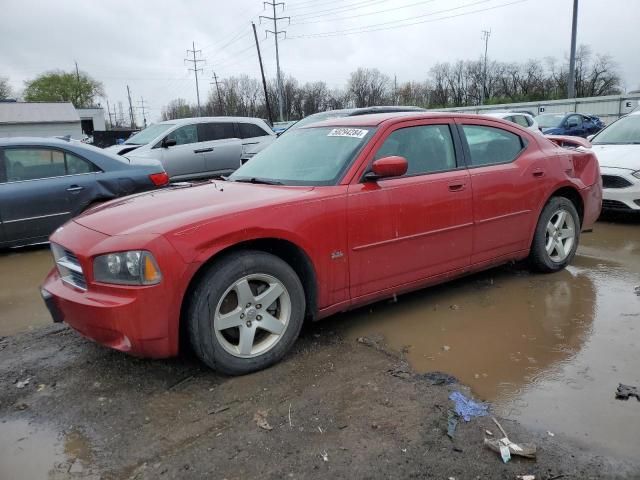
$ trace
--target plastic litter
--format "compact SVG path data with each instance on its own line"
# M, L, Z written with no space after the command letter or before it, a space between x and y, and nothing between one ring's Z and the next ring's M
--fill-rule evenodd
M458 422L458 418L457 416L453 411L449 410L448 412L447 431L447 435L452 439L453 439Z
M516 478L516 480L535 480L535 475L518 475Z
M533 444L527 444L523 443L517 444L511 441L503 428L495 418L491 418L503 434L503 438L499 440L485 438L484 443L488 448L500 454L504 463L508 462L512 455L516 455L528 458L536 458L537 447Z
M453 401L455 406L455 412L466 421L470 421L472 417L486 416L488 413L488 406L482 403L476 402L466 397L462 393L455 391L450 394L449 399Z
M30 383L30 378L26 378L25 380L18 381L16 384L16 388L22 389L23 388Z
M616 392L615 398L622 400L627 400L634 395L639 402L640 400L640 390L638 390L638 387L625 385L620 383Z

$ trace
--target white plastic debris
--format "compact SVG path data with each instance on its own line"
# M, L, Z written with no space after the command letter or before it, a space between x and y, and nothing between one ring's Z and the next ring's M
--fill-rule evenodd
M16 384L16 388L22 389L23 388L30 383L30 378L26 378L25 380L18 381Z

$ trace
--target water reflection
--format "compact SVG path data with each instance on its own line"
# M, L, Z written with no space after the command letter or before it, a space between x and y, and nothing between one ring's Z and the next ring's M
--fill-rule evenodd
M454 375L471 387L478 396L487 400L517 395L525 384L529 384L568 360L580 349L588 334L594 318L595 290L589 276L573 269L550 275L531 275L509 269L499 269L467 279L401 297L397 304L379 304L369 309L361 310L348 320L348 332L353 336L381 334L392 347L404 350L410 363L419 371L442 370Z

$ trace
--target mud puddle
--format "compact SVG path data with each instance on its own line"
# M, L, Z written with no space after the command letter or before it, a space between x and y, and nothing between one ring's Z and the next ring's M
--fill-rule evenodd
M34 480L47 479L52 480L82 477L89 473L86 468L91 460L91 452L87 440L81 433L74 431L62 436L55 431L40 424L36 425L24 420L20 419L0 422L0 479L30 479Z
M51 318L40 296L39 287L53 264L52 258L48 246L43 246L7 251L0 251L0 337L11 335L42 325L51 324Z
M511 418L537 429L567 436L615 456L636 457L640 443L640 407L635 400L626 402L613 399L618 382L640 386L640 352L637 347L640 340L640 297L633 292L639 282L640 225L598 224L595 234L584 236L583 246L569 269L552 275L536 275L514 268L500 268L444 285L400 297L397 303L381 303L344 316L340 319L350 337L381 335L389 347L403 354L416 370L423 372L439 370L452 374L471 387L476 396L492 403L497 414Z

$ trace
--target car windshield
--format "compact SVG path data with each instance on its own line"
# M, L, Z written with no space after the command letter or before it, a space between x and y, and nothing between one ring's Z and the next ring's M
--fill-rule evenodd
M274 183L288 185L334 185L349 166L362 147L370 137L374 129L370 127L337 128L333 127L311 127L293 131L256 155L227 178L231 181L242 181L258 183Z
M540 128L550 128L559 127L566 115L563 114L545 114L534 117L537 121Z
M636 114L624 117L613 123L594 137L592 140L592 144L640 144L640 115Z
M149 143L175 125L171 123L161 123L152 125L134 135L125 141L125 144L130 145L145 145Z

